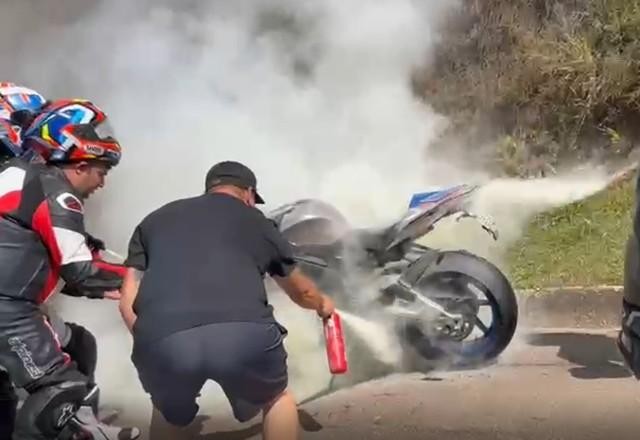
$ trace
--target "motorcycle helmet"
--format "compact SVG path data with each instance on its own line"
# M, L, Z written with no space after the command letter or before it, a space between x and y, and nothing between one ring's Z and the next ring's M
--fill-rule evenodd
M60 100L49 103L41 112L25 132L23 138L23 149L38 155L46 162L50 164L65 164L84 161L98 161L105 162L110 166L115 166L119 163L121 156L121 146L114 136L105 112L88 100L77 99L73 100Z
M0 82L0 119L9 120L24 129L28 124L46 104L46 99L39 93L32 89L9 82Z

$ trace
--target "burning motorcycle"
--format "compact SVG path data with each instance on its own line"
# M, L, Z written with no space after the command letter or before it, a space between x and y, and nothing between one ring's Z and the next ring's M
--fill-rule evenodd
M509 344L516 330L518 315L518 307L514 290L505 275L489 261L464 250L443 251L419 244L415 241L433 230L436 223L446 217L473 218L497 241L498 233L488 220L471 213L466 209L477 186L461 185L450 188L413 195L407 213L389 226L377 229L353 229L342 214L332 205L316 199L299 200L273 210L267 215L292 244L301 269L323 289L334 297L338 306L344 310L354 307L353 292L362 291L363 279L375 286L374 304L391 314L404 348L418 354L419 359L455 367L471 367L494 361Z

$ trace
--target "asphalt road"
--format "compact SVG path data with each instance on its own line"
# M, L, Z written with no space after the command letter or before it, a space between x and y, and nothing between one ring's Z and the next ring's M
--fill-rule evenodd
M340 390L303 404L300 411L303 439L417 439L459 440L534 439L624 440L640 438L640 384L633 379L622 365L613 341L614 331L584 331L565 329L545 329L520 338L499 363L481 370L468 371L397 374L373 380ZM218 415L208 418L204 413L191 428L191 438L202 440L239 440L260 438L260 419L240 425L227 417ZM161 439L162 425L154 422L151 439Z

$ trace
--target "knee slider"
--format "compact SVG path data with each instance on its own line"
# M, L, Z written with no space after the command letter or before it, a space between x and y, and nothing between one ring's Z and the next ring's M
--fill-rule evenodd
M93 381L97 364L97 343L94 335L82 326L72 323L66 324L70 331L71 335L68 343L63 349L77 365L78 370Z
M18 412L16 423L16 439L47 438L57 438L65 426L76 413L87 395L87 383L80 381L67 381L58 384L45 386L30 394Z
M623 304L623 314L621 330L617 339L618 348L624 359L626 366L634 375L640 381L640 307L636 307L624 301Z

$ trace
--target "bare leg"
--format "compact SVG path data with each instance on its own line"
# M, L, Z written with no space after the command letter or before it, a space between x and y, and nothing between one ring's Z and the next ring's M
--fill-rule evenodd
M299 427L299 422L296 402L293 396L287 390L273 400L268 407L263 410L263 440L297 440L299 435L298 431Z
M168 423L160 411L153 407L153 410L149 435L150 440L186 440L191 438L189 427L179 427Z

